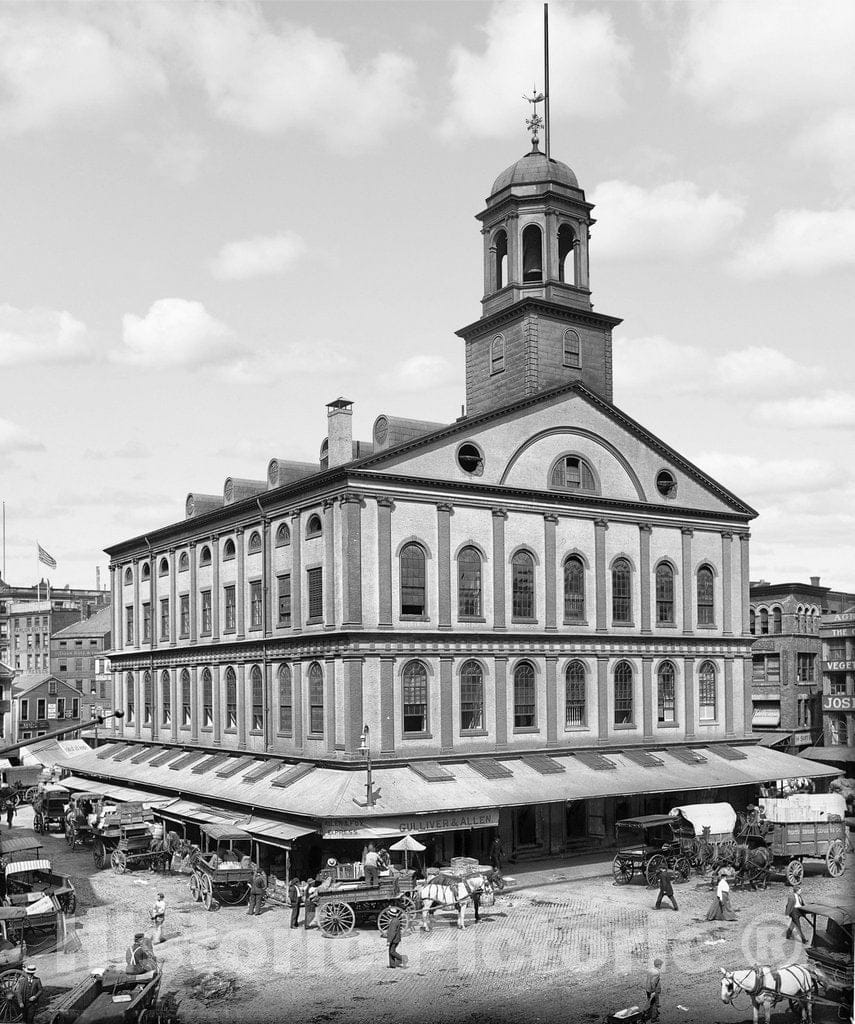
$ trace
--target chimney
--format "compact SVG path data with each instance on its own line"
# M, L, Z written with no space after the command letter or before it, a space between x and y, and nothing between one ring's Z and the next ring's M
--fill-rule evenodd
M96 590L101 591L100 572L100 566L96 566Z
M351 462L353 458L352 400L340 397L327 405L328 415L328 441L327 452L329 469Z
M820 586L820 576L811 576L810 579L811 586L818 587Z

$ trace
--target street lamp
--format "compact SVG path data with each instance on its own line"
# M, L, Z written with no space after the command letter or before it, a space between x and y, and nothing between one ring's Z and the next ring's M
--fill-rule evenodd
M367 778L366 787L366 807L374 807L374 799L371 758L370 743L370 731L368 725L365 724L362 731L359 750L366 759Z

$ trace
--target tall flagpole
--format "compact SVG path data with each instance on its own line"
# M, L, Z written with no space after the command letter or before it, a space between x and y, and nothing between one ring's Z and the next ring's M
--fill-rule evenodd
M2 503L2 576L5 581L6 578L6 528L5 505L5 500Z
M549 74L549 54L548 31L548 3L544 3L544 115L545 123L544 130L545 152L548 161L550 158L550 97Z

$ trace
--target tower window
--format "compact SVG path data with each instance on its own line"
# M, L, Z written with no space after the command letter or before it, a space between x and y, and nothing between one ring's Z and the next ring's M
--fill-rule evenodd
M534 594L534 561L530 553L521 550L515 554L512 560L512 615L514 619L533 619L535 615Z
M498 335L492 340L490 351L490 375L502 372L504 369L505 347L504 339L502 335Z
M702 566L697 573L697 612L699 625L714 625L714 594L713 571L707 566Z
M575 234L570 225L564 224L559 228L558 235L559 281L573 285L577 285L575 259Z
M477 446L471 443L465 443L458 448L457 457L457 463L464 472L474 475L480 475L483 471L483 455Z
M523 283L540 282L543 278L542 237L540 229L536 224L530 224L525 227L522 234L523 250Z
M563 341L563 365L566 367L575 367L577 368L581 366L581 340L578 332L572 329L568 329L564 334Z
M581 559L577 556L569 556L564 563L564 616L566 620L585 620L585 589L584 566Z
M550 477L550 486L553 488L592 492L597 491L593 473L588 464L581 458L574 456L561 457L553 466Z
M502 230L497 233L494 242L495 258L494 269L494 278L495 290L502 289L507 282L506 279L508 248L506 231Z
M536 723L536 698L534 669L530 663L524 661L516 669L514 675L514 728L534 728Z
M141 567L141 577L144 581L150 579L151 572L149 564L146 562L144 562Z

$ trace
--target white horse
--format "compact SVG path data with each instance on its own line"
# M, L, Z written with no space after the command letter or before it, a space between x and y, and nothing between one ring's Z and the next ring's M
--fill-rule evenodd
M461 879L454 876L441 873L431 878L418 889L422 905L422 930L430 932L429 911L446 907L455 907L458 912L458 929L465 929L465 912L466 902L472 898L473 893L489 893L493 891L492 872L482 874L473 874Z
M745 992L751 1000L754 1024L758 1024L760 1007L763 1007L766 1024L770 1024L772 1008L779 1002L785 999L789 1000L790 1010L795 1013L797 1007L801 1012L801 1021L812 1024L812 999L817 987L816 981L809 969L802 965L782 966L777 972L768 966L756 966L749 969L729 972L722 967L721 998L724 1003L731 1003L740 992Z

